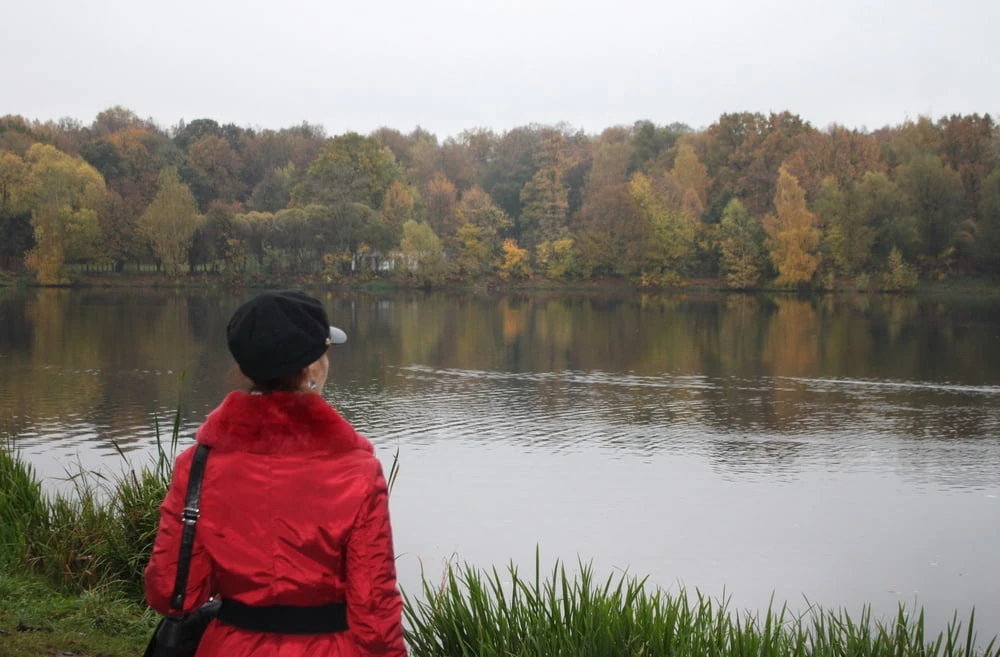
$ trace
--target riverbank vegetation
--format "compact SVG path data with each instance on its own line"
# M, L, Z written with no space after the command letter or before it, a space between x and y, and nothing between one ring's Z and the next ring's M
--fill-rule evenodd
M669 594L625 573L599 581L586 563L572 571L559 563L543 574L537 554L534 572L525 578L514 564L504 570L484 571L468 565L449 567L440 583L425 579L420 593L404 594L408 644L414 657L521 656L691 655L802 656L845 655L947 657L1000 656L997 641L977 636L973 613L965 623L955 620L939 635L926 633L922 612L911 613L901 607L896 618L878 619L865 609L859 618L816 607L798 616L785 608L748 612L731 611L725 600L714 600L698 592ZM138 654L157 618L142 602L141 574L155 534L157 508L169 478L169 456L161 450L155 465L113 477L80 474L70 495L46 493L31 467L9 449L0 450L0 598L6 602L0 615L0 657L65 653L95 654L111 656Z
M871 131L835 125L819 129L794 113L730 113L703 129L641 121L589 134L566 125L529 125L498 133L480 127L443 140L419 128L407 134L386 126L370 134L327 135L322 127L308 124L277 130L247 128L203 118L165 129L123 107L112 107L86 125L73 119L43 123L16 116L0 117L0 269L18 270L40 284L67 284L87 275L114 277L154 274L172 279L247 284L296 280L320 283L383 279L403 285L569 283L614 279L641 288L682 286L697 278L737 289L767 287L898 291L912 288L918 281L1000 274L1000 131L990 114L917 119Z

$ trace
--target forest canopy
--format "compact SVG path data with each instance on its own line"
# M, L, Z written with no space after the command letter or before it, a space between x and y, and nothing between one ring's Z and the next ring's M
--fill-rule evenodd
M41 283L65 283L91 265L119 272L142 266L176 276L194 272L252 278L285 275L319 276L322 280L382 276L429 284L487 279L575 281L618 278L644 286L678 285L695 278L713 278L743 290L769 283L790 287L830 287L832 281L859 281L895 290L924 278L1000 274L1000 129L989 114L915 119L869 132L836 125L818 128L793 113L725 113L704 130L643 120L590 135L566 125L527 125L499 133L483 127L442 139L419 128L407 133L386 126L368 134L327 135L322 127L307 123L277 130L247 128L203 118L164 128L126 108L112 106L87 125L71 119L45 123L11 115L0 118L0 267L29 269Z

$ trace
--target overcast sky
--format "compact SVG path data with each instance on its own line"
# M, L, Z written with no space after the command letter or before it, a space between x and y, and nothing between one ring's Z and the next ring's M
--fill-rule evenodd
M0 17L0 111L43 120L70 116L89 124L100 110L119 103L165 127L203 117L254 127L281 128L307 121L324 125L329 134L370 131L384 124L407 132L418 124L442 138L479 125L500 131L529 123L567 122L590 133L640 119L707 127L723 112L791 110L821 128L833 122L873 129L923 115L1000 112L1000 0L789 0L672 2L668 0L405 0L333 1L183 0L153 3L142 0L5 0Z

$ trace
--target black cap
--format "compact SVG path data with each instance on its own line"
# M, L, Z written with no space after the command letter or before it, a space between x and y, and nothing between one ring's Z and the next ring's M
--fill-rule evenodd
M330 344L346 343L347 337L343 331L329 325L327 314L321 302L299 291L267 291L242 304L236 311L227 326L227 340L229 349L242 372L251 379L257 381L268 381L300 371L320 358Z

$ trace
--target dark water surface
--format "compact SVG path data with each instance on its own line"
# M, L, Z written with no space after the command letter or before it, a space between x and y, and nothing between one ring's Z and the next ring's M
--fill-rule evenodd
M446 558L490 567L510 560L531 568L537 544L546 564L557 558L592 561L599 574L625 568L667 589L695 587L712 596L731 595L735 608L766 606L771 596L802 609L808 601L857 613L868 602L877 614L892 614L900 602L925 606L933 630L976 606L980 635L1000 632L1000 299L874 297L816 299L704 296L611 298L542 294L496 297L420 293L377 296L356 294L324 296L333 321L351 335L347 345L333 349L326 398L376 443L384 463L399 449L402 469L392 500L401 581L414 591L421 567L436 578ZM187 444L195 427L235 383L223 333L229 315L246 296L218 291L0 290L0 433L8 433L54 489L68 470L122 468L115 443L137 463L152 457L155 417L165 424L180 402Z

